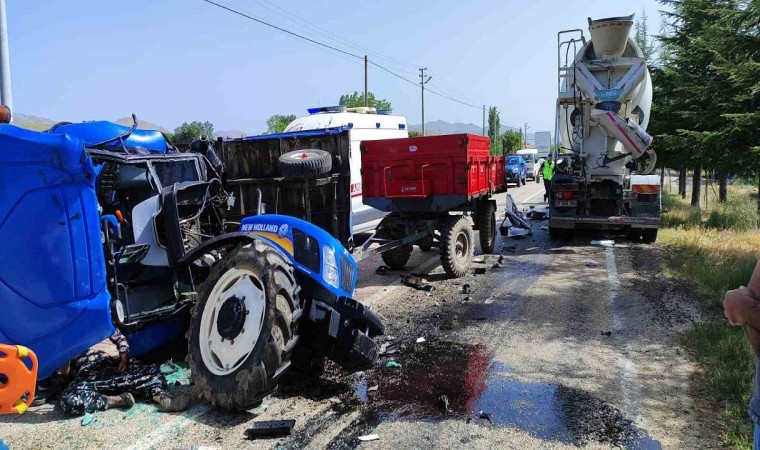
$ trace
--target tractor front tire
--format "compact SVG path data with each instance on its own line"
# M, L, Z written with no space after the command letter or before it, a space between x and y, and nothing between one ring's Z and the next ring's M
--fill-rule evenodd
M460 278L466 275L470 268L473 256L474 240L472 227L467 217L463 216L448 216L444 221L441 231L441 238L440 253L441 263L446 273L451 277Z
M280 252L267 243L258 240L234 249L212 267L208 276L199 286L197 304L193 307L188 339L188 359L193 381L203 395L213 406L230 411L249 409L259 404L264 397L274 391L281 376L289 368L291 353L298 341L298 322L302 312L293 266Z
M489 201L483 204L482 208L478 215L479 227L479 234L481 249L484 254L491 254L494 250L496 239L496 207L495 202Z

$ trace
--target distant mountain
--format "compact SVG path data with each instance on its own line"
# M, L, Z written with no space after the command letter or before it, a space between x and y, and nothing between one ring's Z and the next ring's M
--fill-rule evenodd
M241 130L233 129L229 130L220 130L215 132L216 137L229 138L239 138L244 137L252 135Z
M457 134L468 133L480 135L483 132L482 125L478 125L471 123L452 123L441 120L437 120L432 122L425 122L426 134ZM518 128L505 125L501 125L501 134L509 130L518 130ZM408 126L411 131L421 131L421 124L413 124Z
M14 124L20 127L38 131L46 130L56 123L56 122L52 120L31 115L22 114L18 113L14 113L13 116Z
M171 133L171 131L165 128L150 122L143 120L138 117L138 129L151 130L156 130L160 131L164 133ZM120 119L116 120L116 123L127 126L131 127L133 123L132 117L125 117Z

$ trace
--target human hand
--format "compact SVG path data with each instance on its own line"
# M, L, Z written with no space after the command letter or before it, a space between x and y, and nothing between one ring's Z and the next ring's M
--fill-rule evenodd
M723 302L724 310L724 314L731 325L738 326L746 325L748 322L753 302L755 301L749 290L743 286L742 287L726 292Z
M119 364L117 370L117 371L121 373L125 372L128 368L129 362L128 354L124 353L122 353L118 356L120 357Z

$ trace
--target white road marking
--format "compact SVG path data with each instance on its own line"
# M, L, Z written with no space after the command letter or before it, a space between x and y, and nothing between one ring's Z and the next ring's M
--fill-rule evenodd
M523 201L517 201L520 203L527 203L533 198L539 194L541 194L545 192L545 190L540 190L538 191Z
M127 450L145 450L157 448L159 443L171 436L177 434L177 432L186 426L197 417L201 416L211 411L211 406L207 404L201 404L188 411L186 415L181 416L165 424L127 448Z
M623 347L622 352L616 352L619 377L620 390L622 395L622 409L625 416L640 424L642 420L639 404L639 393L635 383L637 376L637 370L634 362L627 356L631 349L630 343L626 343ZM609 287L609 295L611 322L611 330L616 333L623 330L623 325L621 315L618 310L619 306L619 301L618 294L620 291L620 282L618 277L618 273L615 261L614 247L607 247L605 253L607 271Z

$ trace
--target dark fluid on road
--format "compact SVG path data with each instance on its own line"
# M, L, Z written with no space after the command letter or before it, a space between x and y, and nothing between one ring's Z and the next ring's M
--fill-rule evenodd
M470 346L448 342L429 341L399 356L396 360L402 364L402 369L382 367L357 384L355 392L382 421L418 420L423 421L441 421L449 418L474 420L522 429L537 437L577 445L595 442L633 449L660 449L661 445L615 408L585 391L556 384L522 382L513 377L511 368L492 360L492 356L481 346ZM448 411L441 399L444 394L447 399ZM372 386L379 387L376 391L367 391Z

